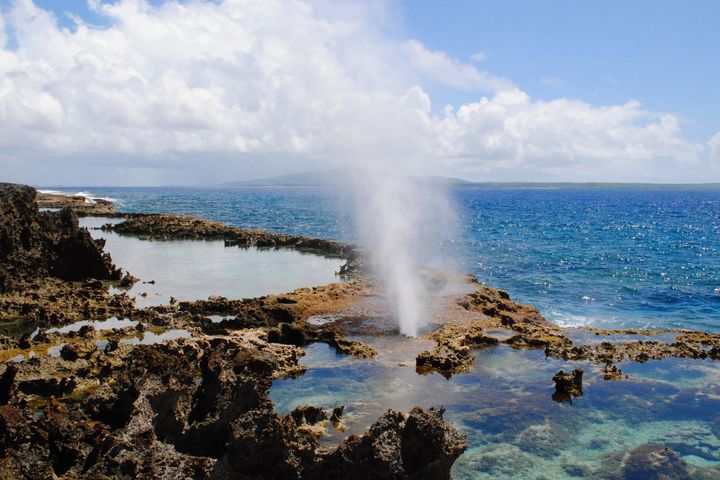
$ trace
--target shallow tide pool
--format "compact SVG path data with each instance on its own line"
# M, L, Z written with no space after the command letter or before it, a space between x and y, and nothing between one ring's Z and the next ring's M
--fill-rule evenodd
M720 372L712 361L670 360L619 365L630 377L619 381L604 381L599 367L585 362L568 362L545 358L543 351L515 350L503 345L476 351L476 367L469 373L454 376L448 380L438 374L423 376L415 372L414 355L428 346L421 340L396 337L372 338L360 338L372 345L380 352L376 359L361 360L339 355L325 344L310 344L301 362L309 368L301 378L275 380L269 393L278 411L285 414L300 405L307 404L330 408L345 404L345 431L337 431L330 425L323 442L334 445L351 433L361 433L389 408L407 412L414 406L445 406L445 418L468 435L468 448L452 468L454 479L526 478L530 479L595 478L613 471L611 458L618 458L618 454L648 443L657 443L673 448L687 462L698 467L715 468L720 464ZM557 403L551 398L555 388L551 377L561 369L567 371L575 367L584 368L584 395L573 399L572 403Z
M97 230L106 223L116 223L122 220L99 217L87 217L80 220L81 226L88 227L94 238L104 238L106 242L105 250L110 253L115 264L141 280L128 290L114 289L115 292L125 291L136 300L136 306L143 307L169 303L171 296L180 301L204 299L214 294L230 298L249 298L286 292L297 288L332 283L340 280L336 273L344 260L287 249L268 249L225 247L223 240L142 240L138 237Z

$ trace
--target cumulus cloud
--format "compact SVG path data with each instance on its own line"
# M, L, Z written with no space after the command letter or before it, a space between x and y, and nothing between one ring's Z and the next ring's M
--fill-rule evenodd
M479 71L472 65L460 63L448 56L445 52L428 50L418 41L413 40L405 43L404 48L411 65L416 71L427 77L457 88L465 90L479 90L500 91L514 88L509 80Z
M429 49L416 40L398 40L382 30L383 5L353 3L350 10L337 8L334 3L279 0L169 1L155 7L142 0L92 1L88 4L109 24L98 28L76 19L74 28L62 28L53 14L36 6L31 0L16 0L0 16L0 149L6 158L30 158L34 155L96 154L99 162L107 155L161 156L168 152L234 152L246 154L284 154L340 161L347 158L384 165L415 160L426 170L469 175L484 174L492 167L526 166L549 172L570 166L603 170L625 161L648 167L654 160L690 164L697 161L704 148L683 138L676 116L646 111L636 102L602 107L572 100L536 101L508 80ZM437 84L475 94L479 100L455 107L433 108L427 84Z
M716 133L711 139L708 144L710 155L711 160L716 168L720 168L720 132Z

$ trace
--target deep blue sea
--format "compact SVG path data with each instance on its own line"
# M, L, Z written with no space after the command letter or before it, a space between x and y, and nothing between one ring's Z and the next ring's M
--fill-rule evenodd
M475 274L487 284L508 290L513 298L537 305L548 319L566 325L703 329L720 332L720 190L671 190L579 188L575 189L457 188L450 191L459 213L461 231L457 244L463 270ZM356 240L349 201L335 189L319 187L178 187L122 188L77 187L57 189L117 199L119 210L194 214L233 225L351 241Z

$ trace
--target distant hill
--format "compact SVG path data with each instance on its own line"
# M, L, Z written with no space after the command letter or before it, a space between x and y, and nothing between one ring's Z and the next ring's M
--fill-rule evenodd
M434 185L460 187L508 189L636 189L661 190L715 190L720 189L720 183L676 184L648 183L558 182L474 182L458 178L437 176L430 176L426 177L411 177L411 178ZM368 172L361 168L335 168L337 169L322 170L257 179L225 183L221 185L228 186L275 186L279 187L302 186L340 186L349 184L359 177L367 176Z
M337 169L324 170L285 175L274 177L224 183L223 186L335 186L347 184L353 181L357 178L368 175L367 171L361 168L335 168ZM419 179L426 182L437 185L473 185L473 183L462 179L448 177L432 176L430 177L416 177Z
M346 169L334 169L330 170L315 171L284 175L274 177L224 183L223 185L230 186L332 186L344 183L350 178L351 172Z

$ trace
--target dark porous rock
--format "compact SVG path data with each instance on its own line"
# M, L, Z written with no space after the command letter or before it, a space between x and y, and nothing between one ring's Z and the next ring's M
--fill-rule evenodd
M80 359L87 359L94 353L97 351L97 347L94 341L90 340L80 340L65 344L60 351L60 355L64 360L73 361Z
M231 425L230 440L225 454L217 462L212 477L216 479L232 479L236 478L255 479L296 479L307 478L306 472L314 465L318 443L312 436L297 430L293 419L280 416L270 410L259 409L250 411L240 417Z
M377 353L375 349L368 345L359 341L353 340L349 340L336 334L328 343L338 351L357 358L373 358Z
M43 378L21 381L18 384L18 390L28 395L35 395L43 397L60 397L72 392L76 388L77 383L74 377L63 377L60 379L54 378Z
M121 279L119 283L119 287L128 289L132 287L133 285L139 281L139 279L135 277L128 272L126 272L126 273Z
M402 413L390 410L373 424L368 432L361 436L352 435L334 451L326 455L318 464L309 477L314 479L341 478L350 480L373 479L449 479L452 465L459 455L463 453L467 446L466 438L442 420L444 409L437 410L432 408L425 411L415 406L406 418Z
M6 405L9 401L14 391L15 385L15 378L19 368L15 365L10 363L6 367L5 371L0 378L0 405Z
M437 348L432 351L425 351L418 354L416 358L416 369L419 374L428 374L437 372L448 378L453 374L463 372L469 371L474 363L474 358L470 353L468 348L454 349L449 349Z
M155 239L223 239L226 246L274 248L290 248L341 257L351 260L357 259L360 255L360 250L356 247L336 241L255 230L249 230L238 228L192 216L168 214L138 214L132 216L125 221L121 223L105 227L120 233L127 233ZM354 271L354 265L348 265L345 274Z
M6 478L80 478L319 479L338 471L338 478L365 478L364 473L373 472L380 478L447 478L451 464L465 448L465 439L442 420L442 411L414 409L408 416L390 411L367 434L344 443L335 454L320 445L316 435L328 420L339 421L343 408L330 411L308 405L297 409L289 416L274 412L268 393L274 378L287 377L299 369L300 350L294 346L267 342L264 329L251 329L220 338L194 338L153 345L118 345L106 354L92 354L89 361L70 362L43 355L10 368L0 377L8 403L0 406L0 467ZM48 373L73 372L76 377L44 377ZM70 343L91 342L83 339Z
M330 417L330 421L335 425L336 425L340 424L342 417L344 413L345 406L343 405L344 406L335 407L332 412Z
M307 405L296 407L289 415L294 419L297 425L306 424L313 425L328 419L328 415L323 408Z
M115 305L111 306L107 303L114 298L98 280L120 280L120 271L113 264L109 255L103 251L104 241L93 239L87 229L80 228L75 212L69 208L56 212L40 212L35 201L36 190L28 186L0 183L0 317L21 318L23 322L44 326L57 325L108 313L121 314L133 307L130 298L116 300ZM80 284L74 282L93 278L97 280Z
M57 250L57 256L52 273L59 278L66 280L80 280L88 278L120 280L120 270L113 265L109 254L103 252L105 241L102 239L94 240L86 229L78 229L60 240Z
M622 370L615 365L607 362L603 369L603 376L604 380L620 380L623 378L623 374Z
M298 346L303 346L313 342L325 342L334 348L339 352L358 358L373 358L377 353L372 347L364 343L354 340L350 340L345 338L333 330L317 330L307 328L307 324L293 323L281 323L276 327L268 329L268 341L274 343L279 343Z
M570 373L565 373L562 369L552 378L555 383L555 392L553 395L553 400L560 402L571 402L573 396L582 396L582 381L583 369L576 368Z

